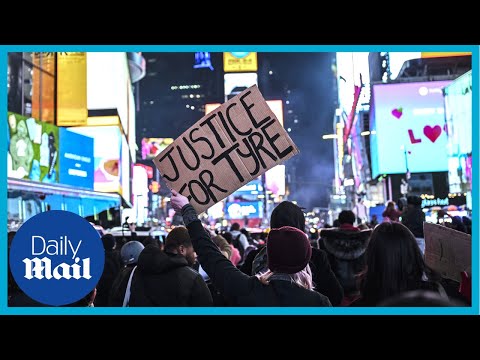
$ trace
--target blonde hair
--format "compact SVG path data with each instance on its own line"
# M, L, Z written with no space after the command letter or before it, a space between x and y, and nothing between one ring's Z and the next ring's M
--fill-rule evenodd
M311 270L308 263L307 266L302 270L296 273L292 274L286 274L291 278L291 282L298 286L309 290L313 290L314 286ZM270 283L270 279L275 273L268 269L266 272L256 275L259 280L262 284L267 285Z

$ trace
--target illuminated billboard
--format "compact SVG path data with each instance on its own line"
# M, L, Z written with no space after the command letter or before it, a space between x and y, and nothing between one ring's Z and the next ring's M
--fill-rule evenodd
M444 108L443 89L452 81L432 81L427 82L388 84L373 85L373 106L370 111L371 130L376 131L371 136L372 177L382 174L393 174L406 173L407 169L412 173L448 171L447 137Z
M129 127L128 125L129 107L130 77L127 54L124 52L87 52L87 106L88 110L111 110L113 115L118 115L124 132L128 133ZM89 119L88 125L92 125L93 119Z
M257 57L257 52L223 52L224 66L224 72L239 72L256 71L258 70Z
M8 139L7 170L8 177L20 179L26 179L48 183L57 183L59 179L59 128L51 124L9 112L8 117L9 130L7 134Z
M258 84L258 77L257 73L239 73L235 74L224 74L224 86L225 102L237 95L251 86Z
M250 218L261 218L263 215L263 201L255 201L253 202L227 202L225 206L226 211L225 214L227 219L244 219L245 217Z
M121 174L120 163L122 139L120 131L118 126L104 126L98 127L74 127L69 130L84 135L92 137L94 141L94 190L104 192L114 192L121 193Z
M277 165L266 172L265 177L266 175L266 189L274 195L277 196L281 195L281 196L285 195L285 165Z
M450 85L445 88L445 107L448 132L448 146L447 148L449 160L449 178L450 192L455 193L463 193L471 190L472 176L472 71L470 71L458 78Z
M92 190L94 189L94 140L90 137L73 132L66 128L60 128L60 137L61 141L60 152L60 183Z
M142 160L149 159L153 159L159 154L175 140L172 138L142 138Z

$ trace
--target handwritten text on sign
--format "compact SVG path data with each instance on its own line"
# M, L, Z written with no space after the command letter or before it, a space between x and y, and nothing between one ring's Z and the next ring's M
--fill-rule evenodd
M168 186L187 197L199 214L229 195L246 183L257 177L276 165L299 153L298 149L274 115L262 96L258 88L254 85L228 101L214 111L206 115L178 138L153 160Z

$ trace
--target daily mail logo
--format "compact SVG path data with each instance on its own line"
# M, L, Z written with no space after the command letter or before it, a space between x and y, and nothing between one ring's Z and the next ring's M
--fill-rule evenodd
M33 300L47 305L60 306L74 303L84 297L95 288L103 272L105 257L105 252L103 244L97 232L90 223L78 215L65 211L48 211L34 216L22 225L13 239L9 253L9 260L10 270L18 288Z
M90 270L90 258L83 258L80 264L80 257L77 257L82 241L81 239L74 247L73 242L66 236L60 236L60 240L46 240L41 236L32 236L31 240L32 248L32 255L43 256L42 258L36 257L32 259L26 258L22 260L25 265L25 278L30 280L35 278L40 280L44 278L48 280L53 278L58 280L63 278L68 280L73 278L77 280L82 278L87 279L91 279ZM51 256L55 256L62 255L71 256L72 264L64 262L56 266L52 269L52 260L44 254Z

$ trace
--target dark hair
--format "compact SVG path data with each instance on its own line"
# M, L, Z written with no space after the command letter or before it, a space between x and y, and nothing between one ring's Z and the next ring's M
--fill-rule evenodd
M279 228L285 226L289 226L294 227L302 231L305 231L305 219L303 211L300 207L293 203L288 201L284 201L277 205L272 212L270 220L270 228Z
M232 244L233 240L233 236L230 232L226 232L222 234L222 235L228 243L228 244Z
M237 223L233 223L231 226L230 231L239 231L240 229L240 225Z
M101 237L101 238L105 250L110 251L108 250L113 250L116 244L116 241L113 235L111 234L106 234Z
M160 240L159 240L155 238L150 235L146 237L142 242L145 247L149 245L152 245L158 248L160 248L161 247Z
M362 286L362 297L370 304L376 304L381 301L403 292L413 290L420 289L423 285L432 284L422 280L425 273L428 280L437 280L437 275L425 265L420 249L414 236L408 228L402 224L394 222L385 222L376 226L372 233L369 244L367 248L367 265Z
M345 224L347 223L353 225L355 221L355 214L350 210L344 210L340 212L338 219L340 224Z
M190 238L188 230L185 227L179 226L171 230L168 235L165 242L165 251L169 252L168 251L176 249L180 246L189 247L193 247L192 242Z
M333 227L336 228L340 226L340 221L337 219L336 218L333 222Z

